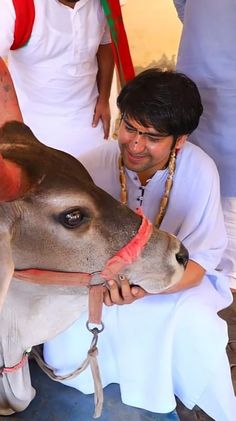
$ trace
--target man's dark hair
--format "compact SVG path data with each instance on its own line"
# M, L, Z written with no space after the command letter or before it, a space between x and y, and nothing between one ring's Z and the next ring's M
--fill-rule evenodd
M195 83L184 74L172 71L162 71L154 67L139 74L122 89L117 100L117 104L121 114L133 119L145 127L153 127L160 133L164 135L172 135L175 137L185 134L190 134L198 125L203 109L199 92Z

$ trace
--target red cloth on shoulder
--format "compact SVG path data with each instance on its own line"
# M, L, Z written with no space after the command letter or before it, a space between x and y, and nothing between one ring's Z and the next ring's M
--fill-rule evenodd
M15 10L16 15L14 35L14 41L11 47L11 50L14 50L24 46L30 38L34 22L35 16L35 11L34 0L12 0Z

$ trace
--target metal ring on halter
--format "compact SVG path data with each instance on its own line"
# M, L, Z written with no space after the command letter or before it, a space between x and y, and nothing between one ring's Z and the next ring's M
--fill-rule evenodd
M90 332L94 334L94 331L96 331L96 333L101 333L104 329L104 324L101 320L100 324L101 328L95 327L91 328L90 325L90 324L94 324L90 322L89 323L89 319L86 323L86 327Z

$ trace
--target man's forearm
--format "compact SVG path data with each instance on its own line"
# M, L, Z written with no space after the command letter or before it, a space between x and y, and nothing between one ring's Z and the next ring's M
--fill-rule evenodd
M177 284L170 287L166 289L163 293L171 293L178 292L182 290L194 287L200 284L204 276L206 271L205 270L202 266L195 262L191 260L189 260L189 261L183 275L181 279Z
M98 49L97 55L98 65L98 74L97 79L99 95L99 100L106 102L109 100L114 68L114 61L112 49L111 44L106 44L104 45L100 45Z
M15 120L19 121L23 121L23 120L14 86L8 69L3 59L0 57L0 125L1 125L8 121Z

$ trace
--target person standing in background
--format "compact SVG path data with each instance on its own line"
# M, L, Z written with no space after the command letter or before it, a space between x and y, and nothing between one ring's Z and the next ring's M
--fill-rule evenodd
M228 275L232 290L236 291L236 184L235 180L236 174L236 42L236 27L235 23L236 11L236 0L173 0L179 17L183 23L183 28L180 43L177 62L177 70L186 74L198 85L204 109L198 128L190 135L189 140L202 148L214 159L220 175L222 203L228 238L228 246L225 252L219 268Z
M114 65L109 28L100 1L94 0L69 1L63 0L37 0L24 2L9 0L2 0L0 8L0 57L7 56L9 69L16 91L24 121L33 131L37 138L47 145L68 152L75 156L100 144L109 136L110 116L109 99ZM15 26L31 18L34 13L34 18L32 29L28 42L22 47L11 50L14 43ZM18 13L20 17L16 23Z

